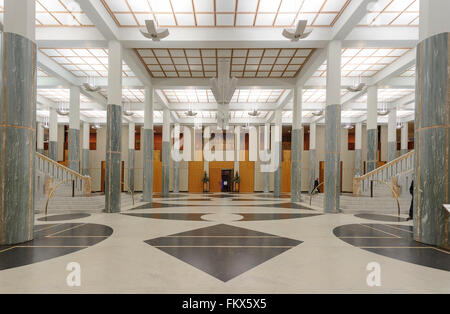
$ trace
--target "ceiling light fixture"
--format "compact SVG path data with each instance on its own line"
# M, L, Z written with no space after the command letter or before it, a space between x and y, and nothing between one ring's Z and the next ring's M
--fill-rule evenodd
M305 31L306 26L307 24L307 20L299 20L295 29L284 29L282 33L283 36L291 40L292 41L298 41L299 39L303 39L307 37L311 34L312 30Z
M313 111L311 114L314 116L322 116L323 114L323 110L315 110L317 111Z
M131 111L131 103L128 102L128 110L125 109L125 104L127 103L124 103L124 108L123 113L125 116L130 117L134 115L134 113L135 112Z
M145 20L146 28L147 32L140 30L141 34L145 37L150 39L153 41L159 41L169 35L169 30L166 28L157 29L153 20Z
M359 92L363 90L366 85L366 84L362 82L361 77L360 75L359 78L359 79L354 81L352 86L347 87L347 90L351 92Z
M95 77L88 77L87 80L87 82L83 83L83 86L86 91L91 92L96 92L100 91L100 87L95 85Z
M62 102L59 102L58 107L56 110L57 114L61 115L62 116L68 116L69 114L69 107L68 103L64 102L60 101Z

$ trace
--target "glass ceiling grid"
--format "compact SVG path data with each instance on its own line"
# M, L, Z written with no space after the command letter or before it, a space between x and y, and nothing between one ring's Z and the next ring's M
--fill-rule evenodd
M165 48L143 48L145 49L134 49L152 77L161 78L190 78L195 77L204 78L217 76L218 58L230 58L230 70L231 76L239 78L248 77L256 77L287 78L296 77L315 49L297 48L283 48L279 49L275 48L267 49L263 48L259 49L255 48L247 49L201 49Z
M78 27L94 27L93 23L89 19L86 15L80 8L79 4L74 0L36 0L36 26L43 27L59 27L63 26ZM4 0L0 0L0 14L3 21L4 4Z
M161 91L169 103L217 103L210 89L163 89ZM230 103L278 103L281 97L286 91L282 89L236 89Z
M83 48L40 48L39 50L54 61L78 77L108 77L108 50L103 48L91 48L87 49ZM127 65L123 62L122 76L127 77L134 77L135 75Z
M411 50L412 49L406 48L342 48L341 67L341 73L342 77L371 77L386 67ZM325 61L313 75L315 77L326 77L327 66Z
M59 89L61 88L53 89L46 89L38 88L37 90L37 94L50 100L57 103L60 102L66 102L66 103L70 101L70 90L68 89ZM80 101L84 103L87 103L92 102L91 100L82 94L80 96Z
M298 19L306 19L311 27L332 27L351 0L228 0L170 0L166 1L154 0L101 0L106 9L119 27L140 27L145 26L145 19L153 19L159 27L293 27Z
M358 26L412 26L417 27L419 23L419 0L379 0L379 1L370 5L367 15L361 20Z

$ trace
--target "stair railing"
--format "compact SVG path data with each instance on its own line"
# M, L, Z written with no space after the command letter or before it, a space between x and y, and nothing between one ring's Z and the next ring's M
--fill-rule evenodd
M84 194L84 196L89 196L91 193L91 179L89 176L85 176L45 156L41 154L36 152L36 162L35 166L37 170L50 176L53 177L55 181L60 182L67 182L71 181L73 183L73 187Z
M353 178L353 195L357 196L361 195L361 189L364 193L364 191L369 190L370 188L371 181L389 181L393 177L402 172L411 171L414 167L414 150L413 150L377 168L372 171L365 174L361 176Z

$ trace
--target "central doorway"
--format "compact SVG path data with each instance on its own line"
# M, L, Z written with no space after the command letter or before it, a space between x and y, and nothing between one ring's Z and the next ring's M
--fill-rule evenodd
M232 180L233 170L231 169L222 169L221 172L221 192L231 192L232 184Z

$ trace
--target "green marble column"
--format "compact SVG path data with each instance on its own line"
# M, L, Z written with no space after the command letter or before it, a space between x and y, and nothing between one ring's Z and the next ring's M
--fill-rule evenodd
M421 242L442 247L449 249L449 223L448 214L441 205L450 203L450 155L449 151L450 139L449 133L450 127L450 33L441 33L427 38L420 42L417 48L416 69L415 133L415 168L414 191L414 239Z
M35 159L36 127L36 46L34 42L23 36L14 33L2 32L0 36L0 103L1 139L2 137L0 156L0 245L14 244L28 241L33 239L34 212Z

